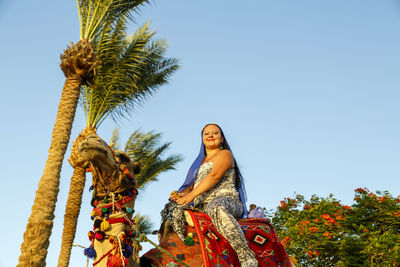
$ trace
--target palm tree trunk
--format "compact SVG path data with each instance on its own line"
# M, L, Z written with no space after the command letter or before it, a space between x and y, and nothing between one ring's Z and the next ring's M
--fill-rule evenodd
M46 255L53 224L55 206L59 189L59 180L63 161L68 144L78 102L82 78L80 75L73 75L66 78L59 105L57 115L52 135L52 140L42 178L40 179L33 206L24 235L24 240L21 246L21 254L19 258L19 262L17 266L45 266Z
M83 141L91 134L95 134L96 130L90 127L83 130L81 134L77 138L74 143L69 161L74 169L73 175L71 179L70 188L65 211L64 218L64 225L62 237L61 249L58 261L58 267L67 267L69 264L72 245L75 235L78 218L80 211L83 193L86 177L86 170L87 162L82 159L79 153L78 148L79 144Z
M74 170L71 180L70 188L65 211L64 218L64 225L62 237L61 249L58 261L58 267L67 267L69 264L72 245L75 236L78 217L79 215L82 199L83 190L85 185L85 175L86 169L80 166L76 166Z

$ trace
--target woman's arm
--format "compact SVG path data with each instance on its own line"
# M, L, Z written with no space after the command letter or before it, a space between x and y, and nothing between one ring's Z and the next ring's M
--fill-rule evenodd
M207 191L217 184L219 180L220 180L227 170L233 166L233 158L232 153L228 150L222 150L215 155L213 159L213 167L209 174L206 175L198 186L196 186L193 190L186 194L181 198L177 200L177 204L187 204L193 201L194 198L203 193Z

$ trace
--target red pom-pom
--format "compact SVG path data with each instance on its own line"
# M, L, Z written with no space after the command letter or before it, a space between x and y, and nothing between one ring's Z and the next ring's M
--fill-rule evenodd
M100 241L103 240L104 240L105 236L105 233L101 231L97 231L95 235L95 238Z
M89 240L92 241L95 237L95 232L91 231L89 231L88 234Z
M115 255L111 255L108 259L107 263L107 267L122 267L123 265L123 263L120 257Z

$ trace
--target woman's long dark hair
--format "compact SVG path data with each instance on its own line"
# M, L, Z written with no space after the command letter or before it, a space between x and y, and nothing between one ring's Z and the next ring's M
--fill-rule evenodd
M227 141L223 132L223 131L220 126L214 123L210 123L206 125L205 125L202 130L202 136L204 131L204 130L207 126L212 125L217 126L219 129L223 138L223 140L220 146L221 151L222 150L226 149L230 151L232 154L234 161L234 167L236 175L235 181L235 185L237 189L238 188L242 179L243 179L239 168L235 158L233 155L233 153Z
M210 125L214 125L218 127L220 131L223 138L223 142L221 144L223 149L229 150L232 154L234 161L234 167L236 176L235 179L235 186L239 194L240 201L242 202L243 208L243 213L242 217L247 219L247 210L246 205L247 197L246 192L241 173L234 156L232 151L224 134L220 126L214 123L209 123L202 128L201 135L201 142L200 151L198 155L191 165L187 174L185 181L179 189L178 192L182 192L185 189L191 186L194 182L197 176L199 168L201 165L206 155L205 148L203 141L203 132L206 127Z

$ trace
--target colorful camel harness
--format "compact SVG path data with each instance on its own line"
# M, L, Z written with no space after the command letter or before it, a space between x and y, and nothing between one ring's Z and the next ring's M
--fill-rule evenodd
M94 242L96 239L100 241L107 239L112 244L112 248L98 259L93 265L93 267L107 257L107 267L118 267L128 265L129 261L128 260L133 254L133 245L140 246L135 238L138 237L138 230L133 220L129 219L125 214L134 214L134 209L123 207L123 205L135 199L138 193L135 180L130 174L128 169L124 168L122 171L126 177L130 179L131 184L131 188L118 194L110 193L98 199L96 190L93 184L90 188L90 191L94 189L91 204L93 206L93 210L91 214L91 219L94 220L93 231L89 231L88 235L91 245L84 250L84 254L90 258L96 258L96 252L94 248ZM115 236L104 233L111 228L111 225L116 223L123 223L131 226L129 231L122 232ZM117 213L122 211L125 217L119 218L109 218L111 214ZM98 207L100 201L108 204ZM89 167L86 172L92 172Z

